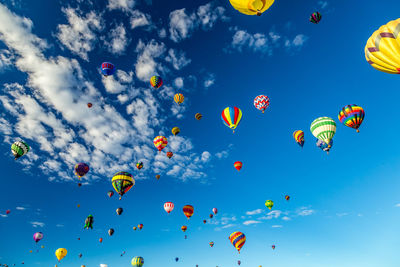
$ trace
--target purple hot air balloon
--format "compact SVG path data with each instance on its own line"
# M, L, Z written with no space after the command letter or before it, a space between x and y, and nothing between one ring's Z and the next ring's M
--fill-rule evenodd
M40 241L43 237L43 233L41 232L37 232L33 235L33 239L34 239L36 243Z
M80 179L87 174L89 170L89 166L85 163L79 163L77 164L76 164L74 168L75 172L75 173L78 177Z

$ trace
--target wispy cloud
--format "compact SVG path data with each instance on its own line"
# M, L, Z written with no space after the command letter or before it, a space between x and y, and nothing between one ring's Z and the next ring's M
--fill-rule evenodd
M34 221L29 223L35 228L40 227L44 227L45 223L41 222Z
M281 218L283 219L281 220L287 221L291 220L291 218L287 216L285 216Z
M261 209L255 209L257 210L247 211L246 214L247 215L251 216L254 215L260 214L265 210Z
M280 225L273 225L270 227L275 228L281 228L284 226Z
M318 5L319 5L321 9L325 9L328 5L328 2L326 1L318 1Z
M65 226L62 224L56 224L56 227L60 227L60 228Z
M315 213L315 210L310 209L306 207L302 207L297 211L297 215L300 216L309 216Z
M340 217L346 216L350 214L348 213L336 213L337 216Z
M17 206L16 209L17 210L22 210L20 211L25 210L26 210L26 208L21 206Z
M246 220L248 221L244 221L243 224L246 225L258 224L262 222L255 220Z

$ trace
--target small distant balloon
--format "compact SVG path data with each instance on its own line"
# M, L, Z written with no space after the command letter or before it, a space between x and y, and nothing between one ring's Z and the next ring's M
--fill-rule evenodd
M202 120L200 119L204 116L202 114L198 113L196 113L195 116L196 120Z
M121 215L123 211L123 208L120 207L116 209L116 211L117 215Z
M214 214L217 214L218 213L218 209L217 208L213 208L212 210Z
M322 17L320 13L319 12L315 12L310 15L310 20L309 18L310 22L311 22L315 24L318 24L321 20Z
M115 68L114 64L113 64L109 62L103 62L101 66L101 70L102 74L106 77L114 74L115 70Z
M92 103L88 102L90 103L87 103L88 108L91 108L93 106Z

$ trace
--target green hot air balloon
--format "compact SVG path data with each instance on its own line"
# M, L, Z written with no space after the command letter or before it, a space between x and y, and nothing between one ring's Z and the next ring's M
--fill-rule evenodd
M132 266L136 267L140 267L144 265L144 259L141 257L134 257L131 262Z
M30 148L28 144L22 141L18 141L14 143L13 143L11 147L11 150L15 158L16 159L17 159L26 154L29 152Z
M271 210L274 204L275 203L271 200L267 200L265 203L265 206L270 210Z
M329 145L332 139L336 132L336 125L335 121L331 118L327 117L321 117L316 119L311 123L311 125L310 130L313 135L320 140L324 141L330 147Z

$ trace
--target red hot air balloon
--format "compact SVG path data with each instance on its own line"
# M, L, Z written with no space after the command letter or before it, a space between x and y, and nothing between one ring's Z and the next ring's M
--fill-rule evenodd
M173 152L170 151L166 153L167 156L170 160L173 156Z
M234 164L234 167L239 171L240 171L243 165L242 162L238 161L237 160Z
M182 231L185 232L186 232L187 228L187 226L183 225L181 228Z
M87 103L88 108L91 108L92 107L92 103L88 102L90 103Z
M101 244L103 240L103 238L100 238L99 241Z
M10 214L11 211L10 210L6 210L6 213L7 215Z
M193 206L189 205L185 205L183 208L184 215L189 219L190 219L190 218L193 214L194 213L194 209Z
M143 227L143 224L139 224L138 227L140 231Z

